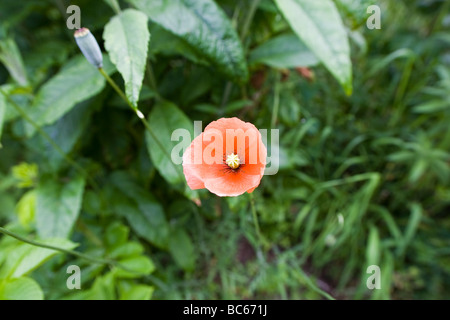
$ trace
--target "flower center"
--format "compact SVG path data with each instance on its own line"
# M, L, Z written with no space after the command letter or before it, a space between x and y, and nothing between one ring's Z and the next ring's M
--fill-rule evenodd
M233 169L237 169L240 165L240 160L238 155L233 153L229 155L228 155L226 160L226 164L231 168Z

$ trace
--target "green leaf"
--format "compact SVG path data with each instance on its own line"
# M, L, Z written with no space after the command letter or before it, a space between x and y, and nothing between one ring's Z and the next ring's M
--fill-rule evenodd
M405 253L408 246L410 245L414 238L415 233L416 233L423 216L424 215L422 205L416 202L414 202L409 204L409 208L411 212L403 237L401 244L398 247L396 252L400 257Z
M108 248L115 248L127 243L127 242L129 235L129 228L126 226L116 221L107 228L103 238L104 238L104 242Z
M114 63L124 79L126 95L133 105L137 106L142 85L147 58L148 45L150 38L150 34L148 30L148 20L146 15L141 12L134 9L128 9L121 12L110 20L105 27L103 35L105 42L105 47L109 54L112 62Z
M422 177L429 165L429 164L425 158L419 157L415 162L411 169L410 173L408 177L409 182L413 184L417 183L418 180Z
M162 207L150 193L139 186L126 174L122 172L116 172L111 177L112 184L118 188L124 194L115 196L112 200L117 213L125 217L130 225L137 234L151 243L159 247L163 248L167 247L169 227Z
M129 242L124 244L123 244L116 247L109 253L109 257L113 259L123 258L125 257L136 256L140 255L144 252L144 248L143 247L140 243L136 242Z
M39 170L37 165L33 163L30 164L25 162L15 165L12 169L12 174L15 180L17 180L16 185L20 188L25 188L32 187L34 186L38 176L38 170Z
M18 217L20 224L26 228L29 228L30 224L35 220L35 216L36 202L37 195L35 190L31 190L24 194L17 204L16 209L16 213Z
M308 67L317 65L319 61L316 57L302 41L294 34L284 34L269 40L253 50L250 55L249 62L251 64L263 64L280 69L284 69L298 67Z
M43 179L37 188L37 199L36 218L37 230L40 237L45 238L67 238L69 235L75 222L78 217L80 211L85 182L84 178L77 177L68 182L62 183L48 179Z
M23 62L22 57L16 43L13 39L6 39L1 41L0 42L0 60L5 66L9 72L11 76L18 84L25 87L28 83L26 71Z
M6 103L4 95L0 93L0 148L2 147L1 140L3 128L3 124L5 119L6 111Z
M150 24L149 27L152 39L152 44L149 49L150 55L154 56L160 54L166 56L182 55L183 56L195 63L203 65L208 65L208 63L205 59L202 53L198 52L182 39L173 34L161 27L157 24Z
M278 7L295 33L311 50L316 56L341 84L348 95L352 94L352 64L350 58L350 49L347 34L338 12L334 4L331 0L312 1L308 0L275 0Z
M450 100L442 100L434 99L414 107L412 112L418 113L422 113L424 114L438 112L446 110L450 108Z
M86 291L82 291L80 297L79 295L79 300L115 300L116 298L115 294L114 277L112 272L103 276L97 277L94 283L90 289Z
M82 135L86 133L86 128L92 119L92 115L96 109L99 100L104 101L100 99L90 99L76 105L73 109L51 125L42 128L66 154L71 153ZM36 152L45 154L46 161L45 166L49 166L52 171L56 171L64 163L65 159L48 141L40 135L35 135L34 137L26 142L28 147Z
M45 262L60 252L57 251L34 246L24 243L20 243L16 245L9 246L5 261L0 270L0 278L18 278L28 274L40 266ZM40 241L41 243L59 247L65 249L70 250L76 247L76 244L68 240L62 239L45 239Z
M182 229L178 228L178 229L172 231L169 238L169 250L177 264L186 271L190 271L194 270L195 264L195 250L191 240L188 234Z
M169 183L176 184L183 182L185 180L181 164L175 164L172 160L172 152L174 147L180 143L187 143L186 147L190 145L190 141L181 141L179 142L171 140L172 134L177 129L186 129L190 134L191 139L193 139L193 125L191 121L177 106L172 103L166 102L161 102L154 107L149 116L149 124L152 129L157 135L158 143L150 133L146 131L146 141L149 154L152 161L159 172ZM175 157L182 157L182 154L176 154Z
M2 284L0 281L0 300L43 300L44 296L43 292L38 283L32 279L27 277L22 277L20 278L8 280Z
M154 290L154 287L151 286L138 284L138 285L134 284L130 284L122 285L123 281L122 280L119 284L119 299L122 300L150 300Z
M366 23L369 16L367 12L367 8L372 5L376 4L376 0L334 0L338 9L350 20L352 24L352 28L355 29L360 26Z
M373 226L370 226L370 230L368 240L366 252L367 265L379 265L381 252L379 233L377 228Z
M181 38L199 54L202 56L220 71L231 79L238 82L246 82L248 78L248 72L244 52L240 40L229 19L220 7L212 0L154 0L150 1L142 0L127 0L132 4L147 15L150 19L168 31Z
M144 256L138 256L136 257L132 257L124 259L119 261L120 263L126 270L119 268L115 269L114 275L121 278L134 278L139 277L144 275L148 275L154 271L155 267L152 261L148 257Z
M66 67L42 86L28 112L30 117L40 126L52 124L68 112L78 103L88 99L100 92L104 88L106 79L87 61L83 55L78 55L67 63ZM107 73L111 73L114 68L106 57L104 57L104 68ZM35 133L35 129L28 124L26 126L27 135L31 136Z

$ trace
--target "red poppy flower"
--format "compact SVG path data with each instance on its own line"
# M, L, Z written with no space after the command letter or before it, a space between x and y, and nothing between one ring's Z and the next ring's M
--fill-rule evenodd
M211 192L219 196L237 196L246 192L251 193L259 185L265 169L266 163L267 150L262 141L260 133L254 125L236 118L222 118L209 124L201 135L195 138L183 155L183 170L189 187L194 190L206 188Z

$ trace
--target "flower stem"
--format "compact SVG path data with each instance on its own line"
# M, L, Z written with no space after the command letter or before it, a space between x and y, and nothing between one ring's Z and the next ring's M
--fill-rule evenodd
M106 265L111 268L115 267L119 268L123 270L134 274L144 276L140 273L125 266L119 262L111 259L107 259L94 257L75 251L47 244L30 239L8 230L0 226L0 233L7 235L20 241L34 246L52 250L71 255L85 260L93 263Z
M137 115L153 139L164 154L169 160L175 170L181 181L184 181L183 176L179 168L171 160L171 155L167 151L154 132L150 126L148 122L142 113L137 106L133 105L129 99L128 99L124 93L117 85L111 77L105 72L103 68L99 68L98 70L112 87L127 104Z
M107 74L103 68L98 68L99 71L106 80L111 86L119 95L134 111L137 109L129 100L124 93L117 85L113 79Z
M255 205L255 201L254 198L253 193L249 193L251 208L253 219L254 224L256 233L259 241L259 245L265 247L269 247L269 244L263 236L261 232L258 218Z
M20 241L34 246L48 249L57 251L75 256L82 259L87 260L94 263L101 264L105 264L111 266L118 266L118 262L108 259L104 259L100 258L92 257L88 255L78 252L43 243L32 240L15 233L4 228L0 226L0 233L7 235L16 239Z

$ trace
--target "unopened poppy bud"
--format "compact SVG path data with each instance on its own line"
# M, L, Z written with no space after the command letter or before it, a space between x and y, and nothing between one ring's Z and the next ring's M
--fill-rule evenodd
M76 42L83 54L90 63L95 67L100 68L103 66L102 61L102 53L97 41L88 28L82 28L75 31L74 35Z

